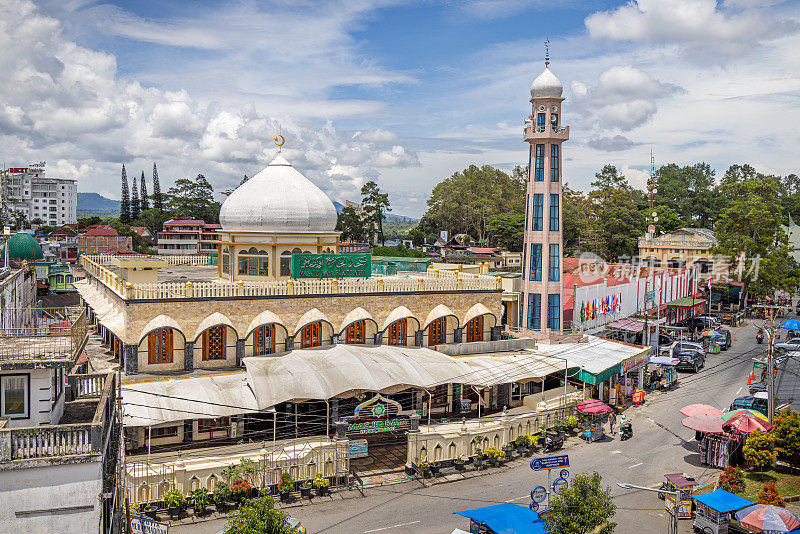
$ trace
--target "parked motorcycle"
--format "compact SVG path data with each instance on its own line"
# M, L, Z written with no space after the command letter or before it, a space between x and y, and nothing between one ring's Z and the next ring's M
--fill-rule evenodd
M757 333L756 336L757 343L760 344L762 343L764 338L764 334L763 330L760 329Z
M563 448L565 436L564 432L555 433L547 432L544 438L540 438L540 444L546 452L556 451Z
M620 426L620 441L624 441L633 437L633 433L631 421L624 423Z

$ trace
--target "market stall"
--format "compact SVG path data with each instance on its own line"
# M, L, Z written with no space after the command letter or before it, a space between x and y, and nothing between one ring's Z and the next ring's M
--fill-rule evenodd
M582 438L589 442L599 441L605 437L603 429L603 416L612 412L612 408L601 401L594 399L589 399L580 403L576 406L576 410L580 413L589 417L585 422L581 434Z
M694 487L700 485L697 481L683 473L665 474L666 482L664 489L668 492L678 492L677 499L678 503L677 510L677 519L691 519L692 515L692 494ZM674 510L676 497L674 494L665 493L665 505L667 510Z
M753 502L721 489L714 492L698 495L692 497L696 504L695 519L693 525L695 529L712 534L728 534L730 520L734 512L753 504Z
M651 376L650 385L651 389L671 389L678 383L678 374L675 367L679 360L670 356L655 356L650 358L649 365L649 369Z

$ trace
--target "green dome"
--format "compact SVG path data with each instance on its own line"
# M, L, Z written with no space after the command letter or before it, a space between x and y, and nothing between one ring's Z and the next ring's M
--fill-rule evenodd
M8 241L10 260L22 261L23 260L39 260L43 259L43 254L41 246L35 238L29 234L19 233L12 236ZM5 247L2 252L5 259Z

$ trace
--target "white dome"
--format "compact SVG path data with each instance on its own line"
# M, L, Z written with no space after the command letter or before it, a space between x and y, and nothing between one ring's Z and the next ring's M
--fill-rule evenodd
M544 71L534 80L531 86L530 91L532 98L559 98L562 96L563 86L556 76L546 67Z
M332 202L325 193L299 172L279 153L266 168L238 187L226 200L221 207L219 218L224 231L313 232L334 232L337 220L337 212Z

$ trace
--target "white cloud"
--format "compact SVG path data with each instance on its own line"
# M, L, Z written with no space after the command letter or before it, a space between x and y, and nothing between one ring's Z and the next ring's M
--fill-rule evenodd
M614 66L601 73L596 86L591 87L581 82L573 82L571 87L575 103L575 109L585 117L585 124L600 127L607 130L616 129L628 131L646 123L657 111L656 102L679 91L676 86L660 82L641 70L630 66Z
M397 135L393 132L378 128L373 130L359 131L353 135L353 139L366 142L381 143L391 143L397 141Z
M765 4L744 0L726 3L728 7L745 9L720 9L716 0L632 0L624 5L613 10L594 13L585 19L586 28L593 38L650 43L673 44L698 57L717 56L723 55L730 56L744 52L757 43L796 32L799 25L794 21L778 20L771 13L751 7Z
M640 144L631 140L624 136L620 135L616 135L612 137L591 138L587 143L588 146L597 150L611 152L628 150Z

